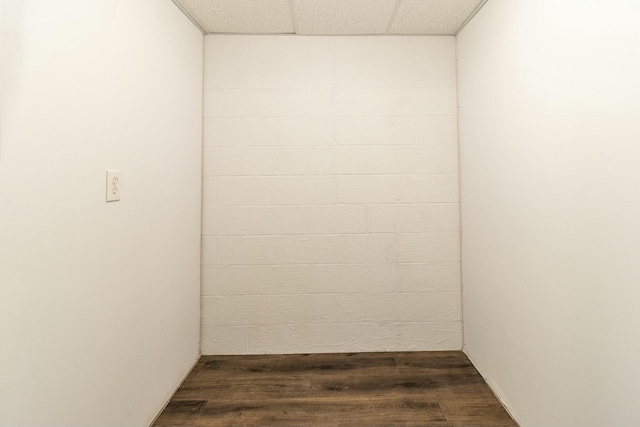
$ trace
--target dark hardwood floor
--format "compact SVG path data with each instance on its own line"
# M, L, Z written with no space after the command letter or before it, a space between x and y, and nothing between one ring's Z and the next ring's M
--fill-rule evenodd
M416 352L412 353L375 353L254 356L203 356L156 421L154 426L417 426L517 426L489 389L479 374L462 352Z

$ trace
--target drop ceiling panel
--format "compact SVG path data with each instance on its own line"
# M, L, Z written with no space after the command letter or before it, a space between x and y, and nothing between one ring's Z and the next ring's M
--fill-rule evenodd
M182 6L207 33L295 33L290 7L288 0L179 0Z
M316 35L340 35L363 34L382 34L386 33L389 22L392 16L396 0L293 0L297 30L297 34Z
M396 16L390 28L389 34L428 34L435 35L454 34L483 0L401 0Z
M423 35L453 35L465 24L486 0L172 0L195 22L207 33L274 34L329 35L406 34Z

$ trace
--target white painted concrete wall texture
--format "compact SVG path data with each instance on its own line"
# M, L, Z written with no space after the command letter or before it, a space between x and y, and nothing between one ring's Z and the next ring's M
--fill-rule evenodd
M465 337L465 349L492 387L504 398L523 427L544 426L586 427L593 426L636 426L640 417L640 368L639 312L640 290L640 193L637 186L640 181L640 50L639 1L490 0L458 37Z
M202 78L202 35L170 1L82 0L1 0L0 11L0 351L0 426L148 426L199 356L199 289ZM106 169L122 170L121 202L106 204Z
M202 353L223 354L458 349L462 348L459 230L455 41L454 37L348 37L228 36L205 36L202 280Z

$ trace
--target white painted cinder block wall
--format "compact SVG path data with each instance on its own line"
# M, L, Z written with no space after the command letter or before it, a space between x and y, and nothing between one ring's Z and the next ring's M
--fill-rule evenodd
M460 349L462 345L459 229L455 41L454 37L352 37L205 36L202 294L202 353L221 354Z
M0 426L148 426L199 356L199 294L202 62L203 36L170 1L144 0L2 0L0 7L0 287ZM106 182L105 169L122 170L121 202L105 204Z
M465 349L484 376L507 402L523 427L544 426L586 427L593 426L638 426L640 418L640 368L639 312L640 290L640 143L640 5L639 1L491 0L458 36L465 339Z

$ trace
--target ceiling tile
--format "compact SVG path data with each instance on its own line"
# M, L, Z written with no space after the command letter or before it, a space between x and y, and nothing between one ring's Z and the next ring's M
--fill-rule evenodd
M394 21L389 32L392 34L433 34L442 35L446 34L453 35L483 0L402 0Z
M294 29L289 2L288 0L178 0L186 10L203 28L208 33L293 33Z
M385 33L393 12L396 0L294 0L294 10L298 34L335 35L360 34L381 34Z

